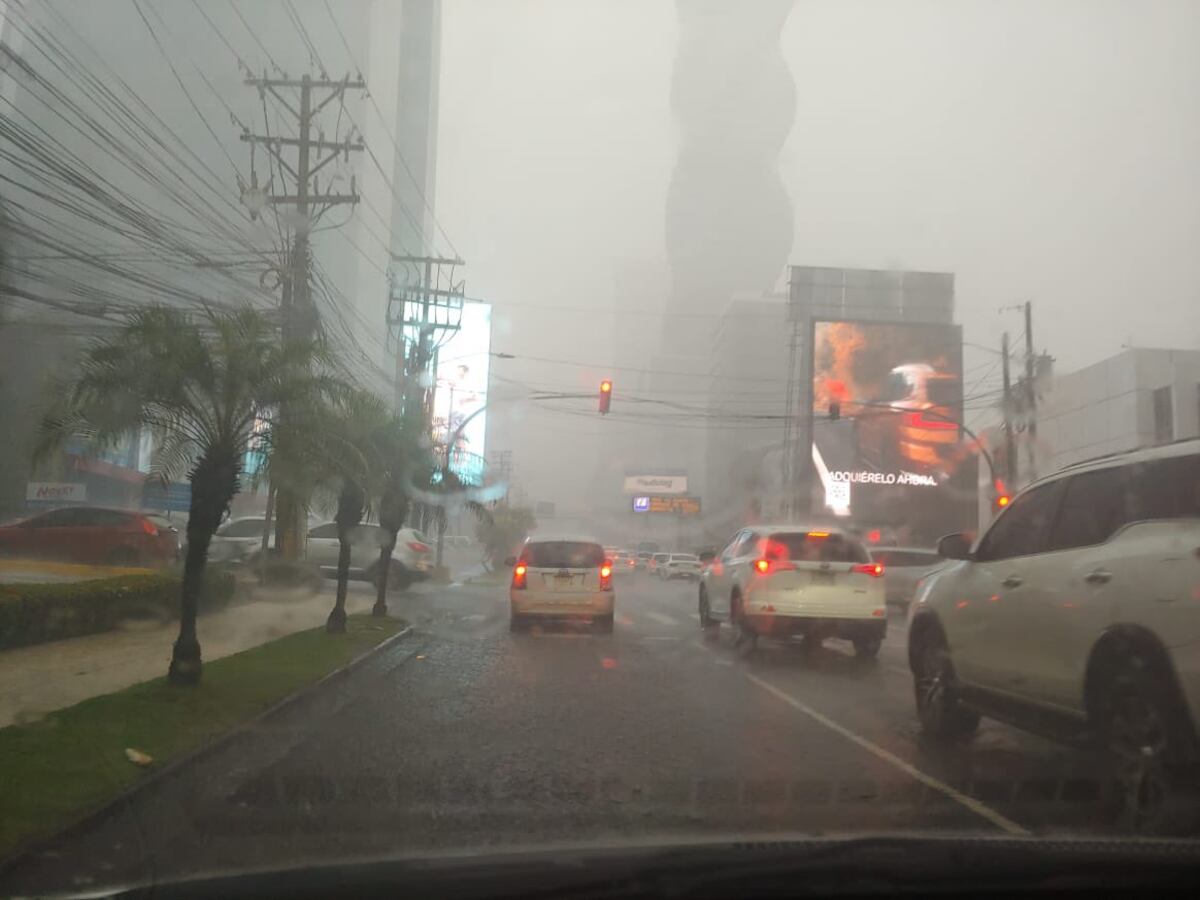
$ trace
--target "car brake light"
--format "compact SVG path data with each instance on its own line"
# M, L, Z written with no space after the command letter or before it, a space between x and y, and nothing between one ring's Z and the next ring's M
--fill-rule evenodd
M958 428L958 424L952 420L946 419L929 419L924 416L923 413L919 412L911 412L906 414L906 423L909 427L928 430L949 430Z
M415 541L410 541L407 545L414 553L429 553L431 549L427 544Z
M158 528L148 519L143 518L141 521L141 528L143 532L150 536L157 536L159 532Z
M806 534L807 539L820 540L830 537L830 532L820 531L811 531Z
M883 564L879 563L867 563L853 566L852 572L866 574L872 577L882 577L884 570Z
M518 589L526 589L526 581L527 569L526 565L522 563L518 563L513 569L512 587Z
M608 561L601 565L599 570L600 578L600 590L611 590L612 566Z
M765 574L769 572L771 565L771 560L763 558L755 560L754 567L758 573Z

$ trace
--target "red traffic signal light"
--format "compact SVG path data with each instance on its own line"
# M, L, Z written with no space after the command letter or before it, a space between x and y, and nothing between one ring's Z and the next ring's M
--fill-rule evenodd
M997 478L994 482L994 501L995 509L998 511L1008 506L1011 501L1011 496L1007 490L1003 480Z
M600 414L606 414L609 412L612 392L612 381L607 379L600 382L599 405L599 410Z

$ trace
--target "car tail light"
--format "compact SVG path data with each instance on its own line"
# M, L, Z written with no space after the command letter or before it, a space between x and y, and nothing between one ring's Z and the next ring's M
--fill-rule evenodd
M760 574L767 574L772 566L772 561L769 559L761 558L754 561L754 569Z
M159 531L155 524L148 519L142 518L140 521L141 528L144 533L150 536L154 537L158 536Z
M523 563L518 563L513 569L512 587L516 589L525 589L527 585L527 566Z
M882 563L867 563L865 564L858 564L853 567L852 571L857 573L866 574L873 577L882 577L884 573L884 567Z
M958 424L947 418L926 418L924 414L920 411L907 413L905 419L907 426L914 428L928 430L949 430L958 428Z
M407 545L413 552L425 554L431 552L431 548L427 544L416 541L410 541Z
M608 561L601 565L599 570L600 578L600 590L610 590L612 586L612 566Z

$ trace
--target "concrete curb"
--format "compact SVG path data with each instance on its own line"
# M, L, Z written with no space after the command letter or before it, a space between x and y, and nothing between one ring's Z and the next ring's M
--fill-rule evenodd
M310 700L335 684L344 680L365 664L412 634L415 626L408 624L396 633L318 680L285 696L271 706L193 750L154 769L144 778L131 784L116 795L85 811L76 819L52 834L21 843L9 854L0 860L0 880L26 860L61 840L73 837L95 826L125 806L129 806L137 795L153 790L165 780L213 755L226 749L238 740L250 734L272 719L299 704Z

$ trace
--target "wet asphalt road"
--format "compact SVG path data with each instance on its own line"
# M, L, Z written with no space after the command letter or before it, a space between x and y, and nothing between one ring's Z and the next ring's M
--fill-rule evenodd
M894 617L878 661L858 661L847 643L832 640L812 653L768 641L743 659L725 628L716 643L704 641L695 616L696 584L627 576L618 582L616 628L610 637L568 623L510 635L506 588L461 586L414 591L394 610L414 622L414 631L304 710L256 730L236 746L174 773L109 820L63 840L0 879L0 891L74 887L243 867L270 867L320 860L568 843L729 835L975 831L990 834L1100 831L1099 801L1083 754L987 721L975 741L948 749L929 746L919 737L905 657L904 622Z

